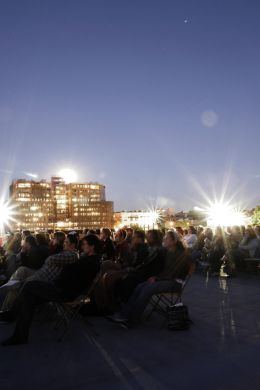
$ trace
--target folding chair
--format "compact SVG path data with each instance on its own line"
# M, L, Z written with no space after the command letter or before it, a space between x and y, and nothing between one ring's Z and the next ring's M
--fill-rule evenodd
M257 273L260 268L260 258L258 257L253 257L251 258L245 258L243 261L245 265L247 270Z
M102 271L99 271L96 276L90 287L83 293L74 300L69 302L54 302L55 308L58 313L60 318L58 320L55 325L55 330L59 330L64 326L65 328L61 335L59 336L58 341L62 341L68 332L70 323L72 320L77 319L85 325L92 326L92 325L85 317L80 314L80 311L84 305L90 302L90 296L99 281L102 276ZM92 331L96 336L97 334L92 328Z
M246 258L243 261L245 266L247 270L252 271L257 273L257 272L260 268L260 246L259 244L255 251L254 256Z
M185 279L186 280L176 279L176 281L180 282L181 286L181 290L177 292L169 291L163 291L159 293L153 295L149 303L150 309L146 317L147 321L151 317L154 312L162 316L166 321L168 316L168 307L176 305L182 302L182 298L183 292L195 269L195 264L193 263L190 267L189 271ZM164 321L162 326L164 325L165 321Z

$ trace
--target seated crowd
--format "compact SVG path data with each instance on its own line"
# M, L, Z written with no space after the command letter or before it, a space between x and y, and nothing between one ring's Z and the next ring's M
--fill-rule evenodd
M149 230L146 235L143 231L130 229L119 229L112 238L111 230L104 228L100 232L84 230L81 234L74 232L56 232L51 236L45 233L33 235L29 231L13 234L1 249L1 285L0 292L3 300L0 321L16 323L13 335L2 343L2 345L24 344L28 341L30 328L36 308L42 303L51 302L65 302L72 301L91 287L96 279L95 286L91 294L91 305L94 312L106 315L110 320L122 323L126 326L133 326L140 321L142 315L152 296L161 292L180 292L184 281L195 263L199 264L208 263L211 271L220 273L221 266L225 265L227 269L240 271L244 269L244 258L256 256L259 250L260 227L243 229L233 227L224 232L221 228L217 228L214 235L210 228L190 228L186 231L180 228L168 231L164 234L158 230Z
M188 230L176 229L190 251L193 260L197 262L198 266L206 266L206 268L212 275L233 276L248 269L256 271L259 265L260 259L260 226L250 227L252 226L234 226L226 228L216 227L215 231L208 227L204 228L200 227L196 229L191 225Z

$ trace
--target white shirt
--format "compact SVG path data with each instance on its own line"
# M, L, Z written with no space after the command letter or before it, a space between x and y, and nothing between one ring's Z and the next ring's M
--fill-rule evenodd
M184 235L183 239L185 242L187 246L187 247L192 249L195 245L197 241L197 235L195 234L189 234L185 236Z

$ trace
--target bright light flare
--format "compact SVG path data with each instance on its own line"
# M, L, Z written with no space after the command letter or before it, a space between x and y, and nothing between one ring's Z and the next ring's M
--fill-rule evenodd
M220 202L216 202L206 209L205 211L207 215L207 222L208 226L214 226L212 227L220 226L224 227L238 225L244 225L246 217L242 211L232 206L227 203Z
M15 220L13 217L14 213L15 215L14 210L15 206L9 206L11 205L7 202L2 201L4 200L0 200L0 232L2 235L5 231L5 226L9 226L10 222Z
M60 170L58 174L59 174L59 176L63 178L65 182L65 183L69 184L70 183L76 182L78 177L76 172L73 169L67 168Z
M149 226L153 227L153 228L159 224L157 223L160 223L162 219L162 215L160 210L153 208L152 208L148 210L147 221L146 225Z

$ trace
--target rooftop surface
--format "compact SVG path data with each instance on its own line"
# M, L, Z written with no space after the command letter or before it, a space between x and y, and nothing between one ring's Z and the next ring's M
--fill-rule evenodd
M186 288L183 301L188 305L191 318L194 322L190 329L185 331L170 331L165 327L161 329L161 319L155 313L149 321L145 320L138 328L126 330L102 317L90 317L89 319L98 335L95 335L77 321L73 323L67 336L61 343L57 342L57 331L53 331L53 323L36 320L33 324L29 345L0 348L0 389L71 389L75 390L88 389L192 389L225 389L248 390L260 389L260 303L260 276L247 275L232 279L208 278L204 275L194 274ZM9 336L13 328L13 324L0 324L0 338L4 339Z

